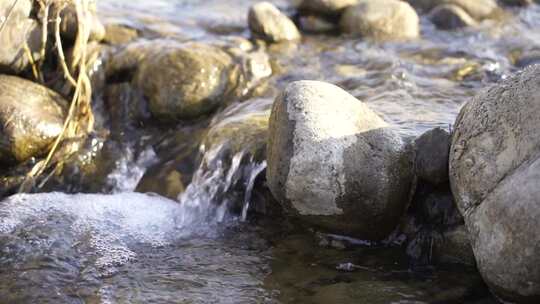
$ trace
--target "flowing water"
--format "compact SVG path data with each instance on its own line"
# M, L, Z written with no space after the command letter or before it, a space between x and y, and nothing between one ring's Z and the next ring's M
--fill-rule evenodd
M201 166L195 170L192 181L176 201L153 194L132 193L147 168L159 162L160 151L149 146L135 153L132 143L127 143L115 170L107 177L108 194L67 194L59 193L14 195L0 203L0 303L456 303L493 303L492 299L475 270L456 266L412 270L399 242L384 246L302 229L281 217L269 218L250 215L258 179L267 164L250 156L248 150L225 156L220 145L203 150ZM345 37L318 35L306 36L299 45L279 45L268 48L274 70L267 99L271 100L285 84L298 79L318 79L338 84L369 105L400 130L404 136L415 136L434 126L449 128L463 103L483 88L515 72L514 57L540 49L540 6L533 6L524 10L511 10L501 23L486 21L479 28L455 32L439 32L426 19L422 19L422 39L410 42L377 44ZM106 23L120 22L136 28L148 37L165 36L183 40L214 40L229 36L249 36L246 26L246 11L253 0L154 0L100 0L100 16ZM288 8L288 1L272 1L283 8ZM231 119L232 114L224 112L221 119ZM229 195L241 187L240 195Z

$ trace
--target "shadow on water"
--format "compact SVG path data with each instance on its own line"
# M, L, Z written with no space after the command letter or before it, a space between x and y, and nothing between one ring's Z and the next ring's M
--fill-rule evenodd
M71 195L52 193L13 196L0 204L0 299L5 303L223 303L348 303L362 300L366 303L451 303L485 298L487 292L478 275L472 270L455 267L411 272L403 250L399 246L381 247L352 246L344 240L294 228L290 223L280 220L253 220L249 223L242 223L231 217L223 219L220 224L217 218L198 221L192 226L182 225L181 217L198 216L174 201L154 195L129 193L109 195Z
M388 246L354 246L341 239L302 229L280 218L252 218L243 223L253 186L263 182L264 164L260 159L215 148L205 151L216 155L200 167L175 168L189 173L182 182L195 180L180 202L148 194L120 193L108 195L70 195L57 193L14 196L0 203L0 303L397 303L494 303L475 270L460 266L412 269L401 243ZM300 45L274 46L268 49L274 71L266 97L270 102L286 84L294 80L307 79L325 80L339 85L370 105L405 136L414 136L436 126L447 128L454 120L462 104L482 88L506 77L517 69L515 55L540 50L539 35L540 5L512 13L516 16L500 24L487 20L479 28L455 32L438 31L422 16L422 39L405 43L375 44L347 37L316 35L306 36ZM209 40L232 35L248 37L245 20L247 9L256 0L208 1L186 0L182 1L100 0L100 14L106 23L124 23L141 31L145 37L167 37L180 40ZM147 169L153 166L156 157L176 164L184 159L167 145L154 144L153 132L147 132L152 148L126 146L115 170L107 176L111 192L132 191ZM240 198L241 207L229 213L223 198L238 187L244 187L235 198ZM190 128L177 141L199 148L199 140L184 141L188 137L197 137ZM288 1L271 1L286 8ZM172 129L167 135L182 133Z

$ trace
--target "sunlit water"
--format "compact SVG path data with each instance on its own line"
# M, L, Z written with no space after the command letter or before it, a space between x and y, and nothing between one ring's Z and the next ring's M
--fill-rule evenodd
M512 53L526 53L540 49L540 6L534 5L527 9L507 9L508 14L502 22L484 21L478 28L455 32L436 30L424 15L421 20L422 39L408 42L376 44L355 39L324 35L305 35L300 45L272 47L269 51L278 68L271 81L278 91L291 81L302 79L325 80L339 85L367 103L408 136L414 136L430 128L438 126L448 129L453 123L462 104L468 100L480 90L508 76L518 70L513 64ZM123 22L155 35L171 37L183 40L192 39L204 40L228 36L240 36L249 37L246 18L248 7L257 0L155 1L117 1L101 0L102 18L108 22ZM292 1L270 1L290 11Z
M176 202L154 195L130 193L111 195L69 195L59 193L16 195L2 202L0 208L0 297L2 303L128 303L253 303L265 298L266 294L261 282L267 272L267 246L260 242L252 247L244 240L254 236L248 231L242 234L234 233L234 226L223 230L216 226L217 220L207 219L206 225L184 225L184 218L192 216L199 216Z
M0 203L0 303L353 303L434 303L433 299L444 301L457 299L472 300L485 297L486 290L478 276L469 270L453 267L423 274L411 272L401 249L389 247L357 247L346 250L328 247L312 235L280 227L281 222L242 223L231 217L219 218L207 216L201 221L201 212L156 195L128 193L110 195L49 193L16 195ZM342 242L338 237L333 243Z
M157 156L150 147L137 156L128 148L107 180L115 195L70 195L58 193L13 196L0 203L0 303L375 303L450 303L454 300L492 302L476 273L457 267L421 273L411 272L402 249L364 246L349 248L340 240L330 242L319 239L310 231L297 231L281 220L244 222L250 210L251 192L257 176L264 172L265 163L247 159L242 152L221 163L219 146L203 152L208 161L215 164L211 169L201 166L183 195L176 200L165 199L157 195L130 193ZM325 80L339 85L370 105L407 136L414 136L434 126L450 127L462 104L479 91L516 71L511 56L514 52L526 53L540 48L540 7L533 6L525 10L510 11L510 17L502 23L484 22L479 28L457 32L438 32L426 19L422 19L422 39L404 43L375 44L345 37L325 36L306 36L299 45L277 46L268 50L276 69L269 83L276 93L291 81L301 79ZM100 16L107 22L123 22L141 30L150 37L166 36L182 40L210 40L233 35L250 37L245 25L247 8L254 0L211 1L193 0L178 1L100 0ZM231 213L226 192L241 184L245 190L240 197L241 212ZM286 9L289 1L273 1Z

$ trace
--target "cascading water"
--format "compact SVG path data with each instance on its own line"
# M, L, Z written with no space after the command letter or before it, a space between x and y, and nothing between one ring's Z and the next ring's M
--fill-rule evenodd
M0 285L0 299L10 302L75 303L96 301L100 303L139 302L166 303L188 301L192 303L206 303L210 300L221 303L250 303L266 297L262 284L267 262L264 257L265 245L244 250L242 237L257 238L248 231L238 234L224 226L218 226L211 220L207 222L197 217L217 212L203 212L202 205L195 203L182 204L156 195L133 193L107 195L89 194L70 195L59 193L44 194L22 194L13 196L0 203L0 280L5 283Z
M130 192L134 191L138 183L144 174L146 169L156 162L156 155L154 151L151 147L148 147L137 156L135 155L133 147L127 146L124 151L122 158L117 161L115 170L108 175L107 180L108 185L112 188L111 192L115 193Z
M155 154L152 148L145 149L136 157L130 148L107 179L114 194L80 194L72 195L60 193L14 195L0 203L0 281L9 282L0 286L0 299L12 302L71 303L87 302L114 303L129 301L164 303L188 301L192 303L252 303L268 297L262 286L262 281L267 265L263 252L268 249L264 243L249 249L243 249L244 237L258 238L246 230L239 236L229 230L240 229L240 221L246 219L251 198L256 179L266 167L266 161L257 162L246 149L232 154L226 142L213 147L201 146L202 160L189 185L176 202L154 194L144 194L132 192L148 166L155 162ZM235 213L229 209L239 205L241 211ZM167 266L157 267L158 261Z
M204 154L204 157L200 167L195 173L191 184L187 187L186 191L179 196L179 200L184 211L183 211L178 224L183 227L188 226L192 226L202 222L223 222L230 207L234 200L238 200L238 197L231 193L235 186L240 186L244 192L242 199L241 216L242 221L246 220L248 210L255 181L259 175L266 167L266 160L258 163L249 158L246 165L242 163L246 158L246 154L243 150L233 156L228 167L222 157L223 146L219 146ZM211 164L209 169L206 164Z

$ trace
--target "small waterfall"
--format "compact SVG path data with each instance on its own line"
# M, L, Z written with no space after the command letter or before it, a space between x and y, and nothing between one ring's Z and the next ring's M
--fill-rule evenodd
M111 192L114 193L133 192L141 178L142 178L147 168L156 163L157 157L152 147L148 147L137 155L135 155L134 148L128 145L125 149L123 156L116 162L116 167L107 177L107 183L111 188Z
M256 162L243 150L231 156L225 145L221 145L205 152L201 163L186 191L179 196L179 200L184 211L178 220L178 226L183 227L204 223L221 222L226 220L230 209L241 203L241 220L245 221L248 211L256 178L266 167L266 161Z
M261 172L265 170L268 162L264 161L260 163L253 163L251 168L249 171L251 172L247 181L245 189L242 211L241 217L242 221L245 221L247 217L247 213L250 205L252 194L253 188L255 184L255 181Z

